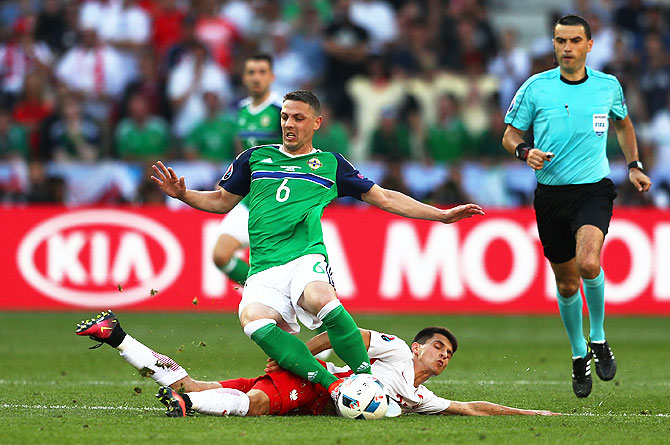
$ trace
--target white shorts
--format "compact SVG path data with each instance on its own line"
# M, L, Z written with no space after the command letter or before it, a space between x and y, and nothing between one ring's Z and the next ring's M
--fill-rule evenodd
M249 212L248 208L242 204L238 204L224 217L219 226L219 235L226 234L233 237L241 243L241 247L245 248L249 246L248 226Z
M246 281L239 306L238 315L251 303L260 303L270 307L280 313L283 319L289 326L291 333L298 333L300 329L297 319L309 329L316 329L323 323L314 314L310 314L298 305L298 301L308 283L320 281L334 285L330 266L326 263L323 255L317 254L308 254L291 261L286 264L273 267L251 275Z

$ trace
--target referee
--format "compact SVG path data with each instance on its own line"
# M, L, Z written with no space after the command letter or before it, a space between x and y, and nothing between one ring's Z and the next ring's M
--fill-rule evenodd
M619 144L628 163L629 180L639 192L647 192L652 184L639 159L634 128L629 117L621 86L614 76L595 71L584 65L593 45L589 23L581 17L569 14L554 24L553 45L559 67L532 76L519 88L505 116L506 129L502 142L505 149L534 169L538 183L535 193L534 204L539 235L545 256L549 260L555 276L559 311L570 342L573 356L572 387L577 397L587 397L591 391L590 361L594 358L597 374L601 380L611 380L616 372L616 360L606 340L604 329L604 274L600 264L600 254L611 217L616 192L612 181L606 177L610 172L606 152L606 142L609 119L613 122ZM588 343L583 336L580 279L584 282L583 290L589 312L590 332ZM533 125L534 141L532 146L524 142L523 135Z

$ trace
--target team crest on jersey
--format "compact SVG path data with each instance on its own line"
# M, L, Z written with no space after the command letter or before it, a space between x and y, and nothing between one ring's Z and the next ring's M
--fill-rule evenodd
M224 174L222 178L222 181L224 181L228 180L231 176L233 172L233 165L232 162Z
M593 114L593 129L597 137L599 137L606 133L608 125L608 118L606 114Z
M260 120L260 122L261 126L266 127L270 125L271 121L270 117L268 116L262 116Z
M315 170L319 169L323 165L321 161L318 158L314 157L307 161L308 166L313 170Z

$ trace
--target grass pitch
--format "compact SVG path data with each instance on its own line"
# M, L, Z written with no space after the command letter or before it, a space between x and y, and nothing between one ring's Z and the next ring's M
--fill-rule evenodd
M74 334L75 324L92 313L0 313L0 443L162 443L213 442L254 444L387 443L668 443L670 436L670 351L669 318L607 318L606 329L618 362L618 374L612 382L602 382L594 375L594 390L588 399L578 399L572 394L570 349L558 317L435 316L354 316L360 326L398 335L408 341L423 326L438 324L451 328L459 339L459 349L444 374L428 381L426 385L440 396L458 401L487 400L516 407L549 409L567 414L559 417L534 417L520 416L483 418L409 415L373 422L354 421L333 417L302 417L220 418L199 416L183 419L168 418L154 396L157 386L151 379L143 378L108 346L95 350L86 349L94 343ZM125 331L184 366L194 378L212 380L261 375L266 357L243 333L234 314L142 314L117 312Z

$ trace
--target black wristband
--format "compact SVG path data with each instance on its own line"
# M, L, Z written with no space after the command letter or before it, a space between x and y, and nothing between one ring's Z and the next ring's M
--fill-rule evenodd
M522 142L516 146L515 151L515 156L519 159L523 161L526 161L528 154L529 150L528 149L532 146L525 142Z

